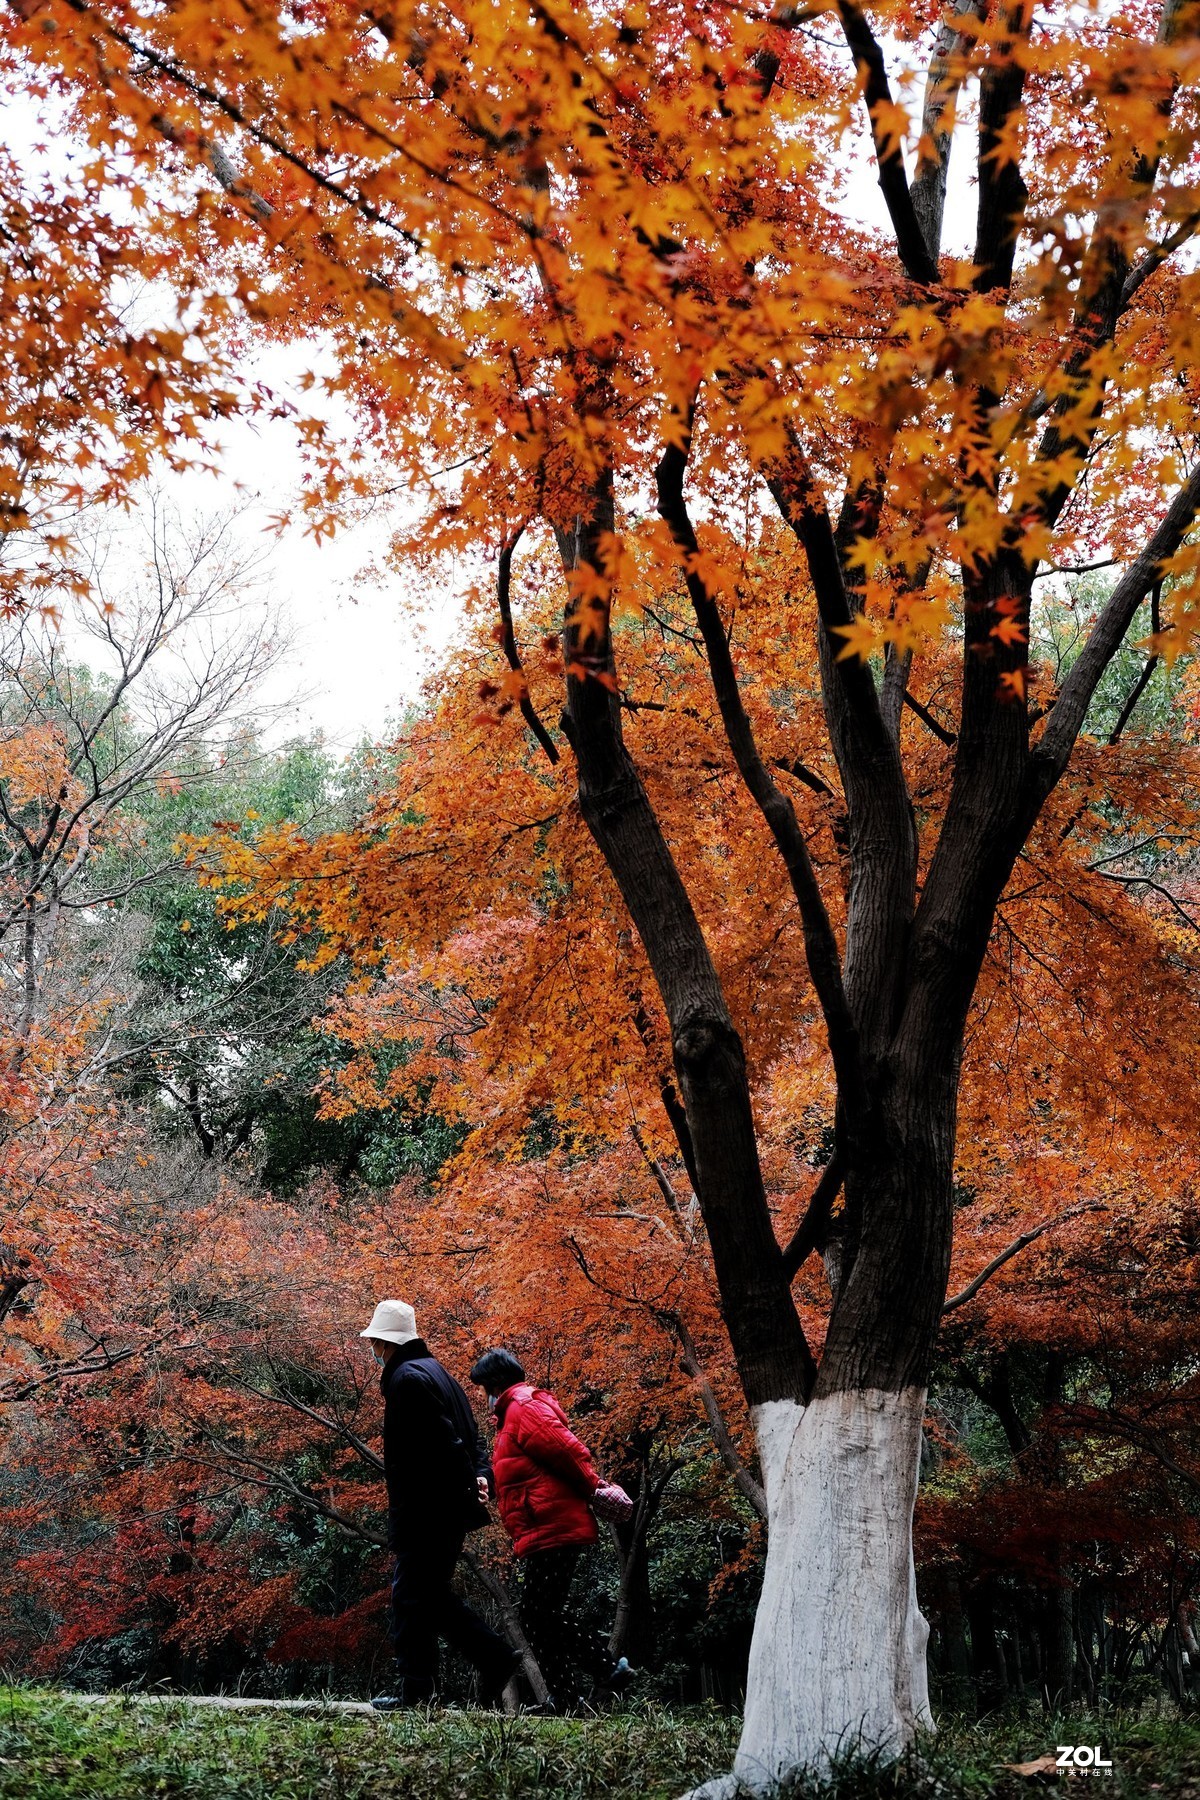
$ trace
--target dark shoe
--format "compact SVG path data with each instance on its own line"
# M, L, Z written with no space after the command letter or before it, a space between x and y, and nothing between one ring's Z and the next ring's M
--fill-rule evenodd
M410 1694L401 1689L396 1692L372 1697L370 1704L376 1710L383 1712L393 1712L425 1707L431 1704L433 1697L432 1693Z
M521 1670L523 1663L523 1655L513 1650L504 1665L490 1676L480 1675L480 1690L482 1703L486 1706L495 1705L501 1700L504 1692L512 1680Z

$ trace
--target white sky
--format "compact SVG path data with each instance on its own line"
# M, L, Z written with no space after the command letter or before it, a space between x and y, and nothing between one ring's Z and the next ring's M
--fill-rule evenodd
M260 422L234 421L228 426L220 476L198 474L177 480L168 490L178 506L196 513L218 511L235 500L246 508L236 527L243 540L265 554L263 584L271 606L281 615L292 643L290 650L262 687L263 711L272 717L267 735L276 740L320 730L332 745L348 751L364 736L380 737L416 696L424 674L449 645L459 613L458 594L468 581L456 582L452 570L443 589L416 607L406 601L401 580L364 574L387 548L388 518L348 527L319 545L297 525L279 537L269 521L292 506L302 479L301 460L291 425L285 418ZM313 411L312 395L301 395L294 384L304 358L281 350L256 359L255 374L285 399L291 393L301 414Z

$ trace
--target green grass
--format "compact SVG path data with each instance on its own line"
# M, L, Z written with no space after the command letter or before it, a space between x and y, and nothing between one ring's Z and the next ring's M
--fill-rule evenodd
M182 1702L147 1704L125 1695L101 1704L46 1690L0 1687L0 1800L420 1800L673 1800L697 1781L730 1767L738 1722L712 1709L640 1709L590 1720L550 1720L453 1711L384 1717L195 1709ZM1055 1721L1036 1716L977 1725L949 1722L906 1763L891 1767L851 1759L819 1788L806 1784L799 1793L827 1800L1015 1800L1061 1784L1060 1773L1032 1779L1004 1771L1003 1762L1027 1762L1065 1742L1101 1743L1115 1760L1114 1776L1071 1781L1071 1799L1200 1800L1200 1720L1150 1712Z

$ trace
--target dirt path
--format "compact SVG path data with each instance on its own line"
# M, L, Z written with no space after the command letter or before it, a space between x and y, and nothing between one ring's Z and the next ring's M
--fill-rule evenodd
M75 1693L63 1691L62 1699L88 1705L109 1704L122 1701L143 1705L182 1706L234 1711L250 1711L269 1710L311 1714L334 1713L368 1715L374 1717L387 1716L376 1712L369 1702L332 1699L274 1699L227 1695L196 1695L150 1692Z

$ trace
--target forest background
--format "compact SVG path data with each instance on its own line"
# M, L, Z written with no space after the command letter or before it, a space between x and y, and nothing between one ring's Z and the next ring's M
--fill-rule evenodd
M355 1335L374 1294L408 1293L432 1342L460 1374L483 1346L503 1341L564 1398L605 1468L639 1498L636 1524L594 1555L585 1604L667 1698L738 1698L761 1571L763 1500L684 1168L657 1118L668 1079L657 1026L581 825L532 765L495 786L494 637L482 615L464 652L435 675L395 740L337 756L319 739L264 742L255 697L278 652L246 595L257 574L237 517L184 522L149 495L123 533L112 611L82 605L71 632L17 620L4 647L5 982L3 1520L17 1554L2 1606L6 1666L84 1686L153 1682L283 1693L364 1689L382 1652L385 1590L376 1384ZM1197 667L1189 656L1152 669L1132 646L1116 663L1088 719L1094 750L1001 914L972 1033L957 1187L960 1234L929 1420L918 1519L921 1587L942 1703L985 1708L1007 1695L1190 1696L1200 1551L1193 1401L1199 1220L1189 1119L1196 1104ZM833 1126L820 1048L771 1007L771 972L784 956L770 886L755 905L757 849L711 756L686 620L666 611L627 629L632 693L690 720L696 736L673 822L707 888L723 965L753 1035L773 1208L786 1231L826 1156ZM332 899L320 916L298 920L260 872L315 845ZM391 820L419 806L431 869L362 860ZM494 1609L510 1572L497 1531L475 1541L476 1593ZM386 923L361 945L353 920L403 909L406 954L390 953ZM1081 630L1104 597L1105 576L1071 580ZM1070 663L1076 640L1043 635L1037 647L1050 679ZM1087 883L1076 892L1057 865L1086 838ZM943 745L923 726L932 791ZM412 955L414 921L428 933L429 961Z

